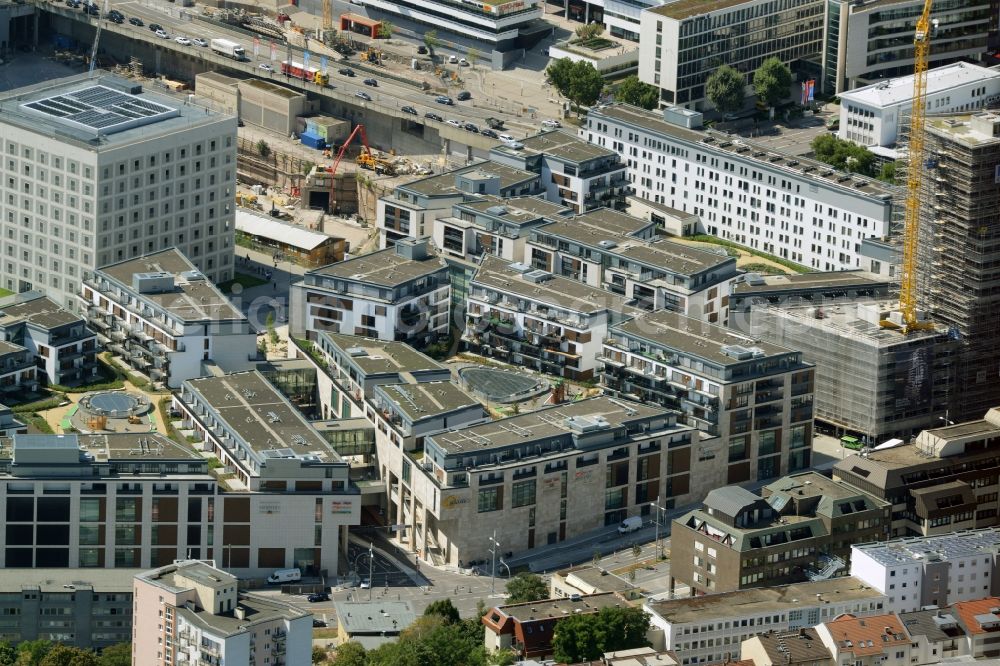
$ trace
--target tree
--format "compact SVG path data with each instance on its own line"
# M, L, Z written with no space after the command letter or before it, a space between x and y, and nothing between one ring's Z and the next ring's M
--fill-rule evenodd
M865 148L828 134L823 134L816 137L811 144L816 159L830 165L839 170L857 173L869 176L875 175L875 155Z
M606 607L599 612L597 616L599 624L604 628L605 642L601 649L606 652L631 649L648 645L646 638L650 625L650 617L641 608L633 607Z
M441 43L437 35L436 30L429 30L423 33L423 42L429 53L431 59L433 62L435 55L435 50Z
M470 67L474 69L478 60L480 57L480 52L474 47L470 46L467 51L466 56L467 61L470 63Z
M591 63L586 61L573 62L568 58L563 58L553 63L547 68L546 72L552 84L562 96L571 100L577 106L578 116L580 107L593 105L597 100L604 86L604 81L601 75Z
M576 28L575 33L580 40L587 40L595 38L599 36L603 33L604 27L603 23L593 22L593 23L582 25Z
M574 663L593 660L598 658L604 653L602 646L604 642L603 629L595 623L595 615L571 615L560 620L554 628L552 645L555 661L563 663Z
M568 91L570 84L573 71L573 61L568 58L562 58L551 63L546 70L546 74L553 87L561 94L566 97L570 96L562 91Z
M636 75L630 75L621 82L615 92L615 97L616 101L628 104L649 110L655 109L659 101L659 89L654 86L641 82Z
M8 641L0 641L0 666L14 666L17 658L17 651Z
M38 662L38 666L99 666L97 656L91 651L61 644L57 644Z
M442 617L446 624L455 624L459 622L461 618L458 610L449 598L437 600L428 605L424 612L424 616L437 616Z
M759 99L773 109L778 103L790 96L790 88L792 80L791 73L788 67L777 57L770 57L761 64L754 74L753 81L754 90Z
M327 663L327 651L322 647L314 644L312 648L311 661L312 664L323 664Z
M100 653L98 661L100 666L131 666L132 662L132 649L130 643L120 643L115 645L107 647Z
M392 23L388 21L381 21L379 27L377 37L381 39L391 39L393 32L394 27Z
M549 597L548 588L543 579L539 575L522 572L507 582L506 591L508 595L507 603L512 604L542 600Z
M256 148L259 155L266 158L270 153L270 146L264 139L260 139L256 144Z
M17 647L18 656L16 664L30 666L37 666L53 647L53 643L47 640L39 639L38 640L26 641L19 643Z
M708 79L706 85L706 93L708 98L720 113L725 114L734 113L743 108L745 93L745 79L742 73L729 65L721 65Z
M367 661L365 648L359 643L351 641L342 644L337 648L333 659L329 663L333 666L366 666Z
M878 179L891 184L896 184L896 174L897 170L895 161L883 163L878 175Z

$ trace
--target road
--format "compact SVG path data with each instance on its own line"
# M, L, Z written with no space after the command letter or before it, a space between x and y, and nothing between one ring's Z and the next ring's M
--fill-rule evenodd
M303 48L276 45L273 61L267 39L262 38L258 54L254 55L253 39L244 33L213 23L194 19L191 13L195 9L183 10L165 0L112 0L109 6L122 12L128 18L136 17L142 19L146 26L138 27L126 22L120 26L103 19L103 30L118 33L133 39L142 39L190 55L197 55L210 62L262 78L286 84L316 94L329 94L335 91L346 96L345 102L363 106L381 107L394 113L404 106L412 106L419 112L412 120L438 126L442 124L424 118L424 113L433 112L445 118L468 120L484 128L486 117L502 118L508 127L519 136L537 132L537 125L505 109L482 106L480 100L457 103L451 107L435 103L435 95L389 78L380 79L376 73L377 87L365 86L362 81L366 76L359 68L354 78L337 73L345 64L331 57L328 63L330 87L326 88L283 75L279 72L261 70L259 65L266 64L277 70L290 53L293 61L304 62ZM203 39L208 42L215 38L225 38L240 42L247 50L249 61L238 62L213 54L208 47L182 46L173 40L180 36ZM81 12L56 3L40 2L43 9L48 5L65 11L78 20L97 23ZM149 23L158 23L168 33L169 39L160 40L148 29ZM372 99L369 103L354 96L359 92L367 93ZM319 57L313 54L309 65L320 66ZM351 64L352 69L358 67L356 58ZM425 78L415 73L415 81Z

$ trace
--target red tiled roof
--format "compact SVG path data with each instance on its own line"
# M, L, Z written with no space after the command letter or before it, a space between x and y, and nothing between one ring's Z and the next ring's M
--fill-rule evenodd
M825 623L827 629L835 642L840 653L851 653L857 656L881 654L888 647L910 643L910 638L901 620L894 613L860 618L846 614Z
M957 602L951 605L953 611L957 616L966 631L971 634L981 634L996 631L996 629L984 629L976 617L983 615L996 615L990 611L1000 607L1000 597L988 597L980 600ZM1000 622L1000 615L996 619Z

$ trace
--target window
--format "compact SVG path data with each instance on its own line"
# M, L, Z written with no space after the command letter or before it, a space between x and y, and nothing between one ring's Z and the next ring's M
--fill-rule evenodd
M494 487L494 488L479 489L477 507L477 511L480 513L500 510L502 507L502 488Z
M744 460L748 458L747 436L744 436L731 438L729 442L729 461L730 463Z
M534 479L514 483L512 487L512 508L534 505L536 500L536 483Z

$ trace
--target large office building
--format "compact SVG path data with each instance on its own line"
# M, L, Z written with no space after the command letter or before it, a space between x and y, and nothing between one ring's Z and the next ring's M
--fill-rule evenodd
M16 292L42 290L61 305L75 307L85 273L96 268L176 245L209 278L220 282L233 277L233 202L236 174L236 119L147 90L138 83L103 74L93 78L81 76L8 92L0 100L0 132L5 176L0 184L0 228L5 250L0 261L0 287Z
M89 321L109 350L130 366L147 375L158 384L178 389L184 381L208 374L208 365L230 372L249 369L257 359L257 336L246 316L176 247L106 266L86 274L80 296Z
M956 424L946 423L940 418L940 427L924 430L909 443L894 440L836 462L833 471L834 477L892 504L891 537L940 535L951 531L1000 526L1000 480L1000 461L995 452L1000 439L1000 411L992 409L981 419Z
M708 105L704 82L723 63L735 67L747 77L746 84L750 85L753 73L766 59L773 56L792 66L798 61L822 52L825 3L820 0L725 0L709 3L698 0L668 0L657 7L642 11L640 23L639 79L660 89L660 102L700 110Z
M1000 403L1000 341L995 314L1000 308L1000 292L992 287L996 277L995 266L1000 257L1000 114L983 113L975 115L931 118L927 122L926 151L933 167L922 179L920 216L918 303L934 320L948 327L959 342L956 378L950 390L950 419L955 420L975 419Z
M425 240L397 239L392 247L308 272L302 281L292 285L290 293L290 322L292 335L315 340L317 332L323 331L422 344L431 343L448 334L451 293L448 268Z
M822 580L846 573L852 543L884 539L890 516L890 505L845 483L831 480L815 472L806 472L782 478L764 487L760 496L736 485L713 489L705 499L703 506L673 520L671 534L671 590L680 583L690 588L692 596L810 580Z
M827 17L823 36L822 61L822 90L829 95L839 94L861 86L913 73L913 37L917 21L924 6L923 0L830 0L826 5ZM987 53L988 38L1000 28L996 5L989 0L937 0L933 3L931 17L938 23L928 56L931 69L961 60L978 60Z
M672 108L656 113L625 105L614 105L593 109L579 132L582 137L622 153L627 161L630 181L638 197L700 216L699 232L706 233L822 271L862 268L861 243L866 238L887 236L891 219L894 190L878 181L837 171L825 164L802 157L785 155L728 134L703 129L701 113Z
M133 583L134 603L132 641L133 666L167 666L193 664L245 664L249 666L293 666L311 663L313 614L294 605L268 596L248 594L240 591L237 577L207 562L183 559L168 565L136 574Z
M609 394L656 404L680 412L680 420L699 429L703 434L694 452L699 465L699 474L692 478L692 499L701 498L711 489L735 483L772 478L809 468L812 438L814 367L803 361L801 352L757 341L724 328L662 309L627 321L610 328L600 353L602 385Z
M313 428L286 398L256 371L186 381L173 400L173 409L181 415L183 427L192 429L202 441L198 446L203 452L213 454L229 476L220 483L234 495L223 500L226 526L215 540L217 561L227 569L248 569L260 572L289 567L335 575L340 551L346 549L347 527L360 521L360 497L349 477L349 467L326 438Z

